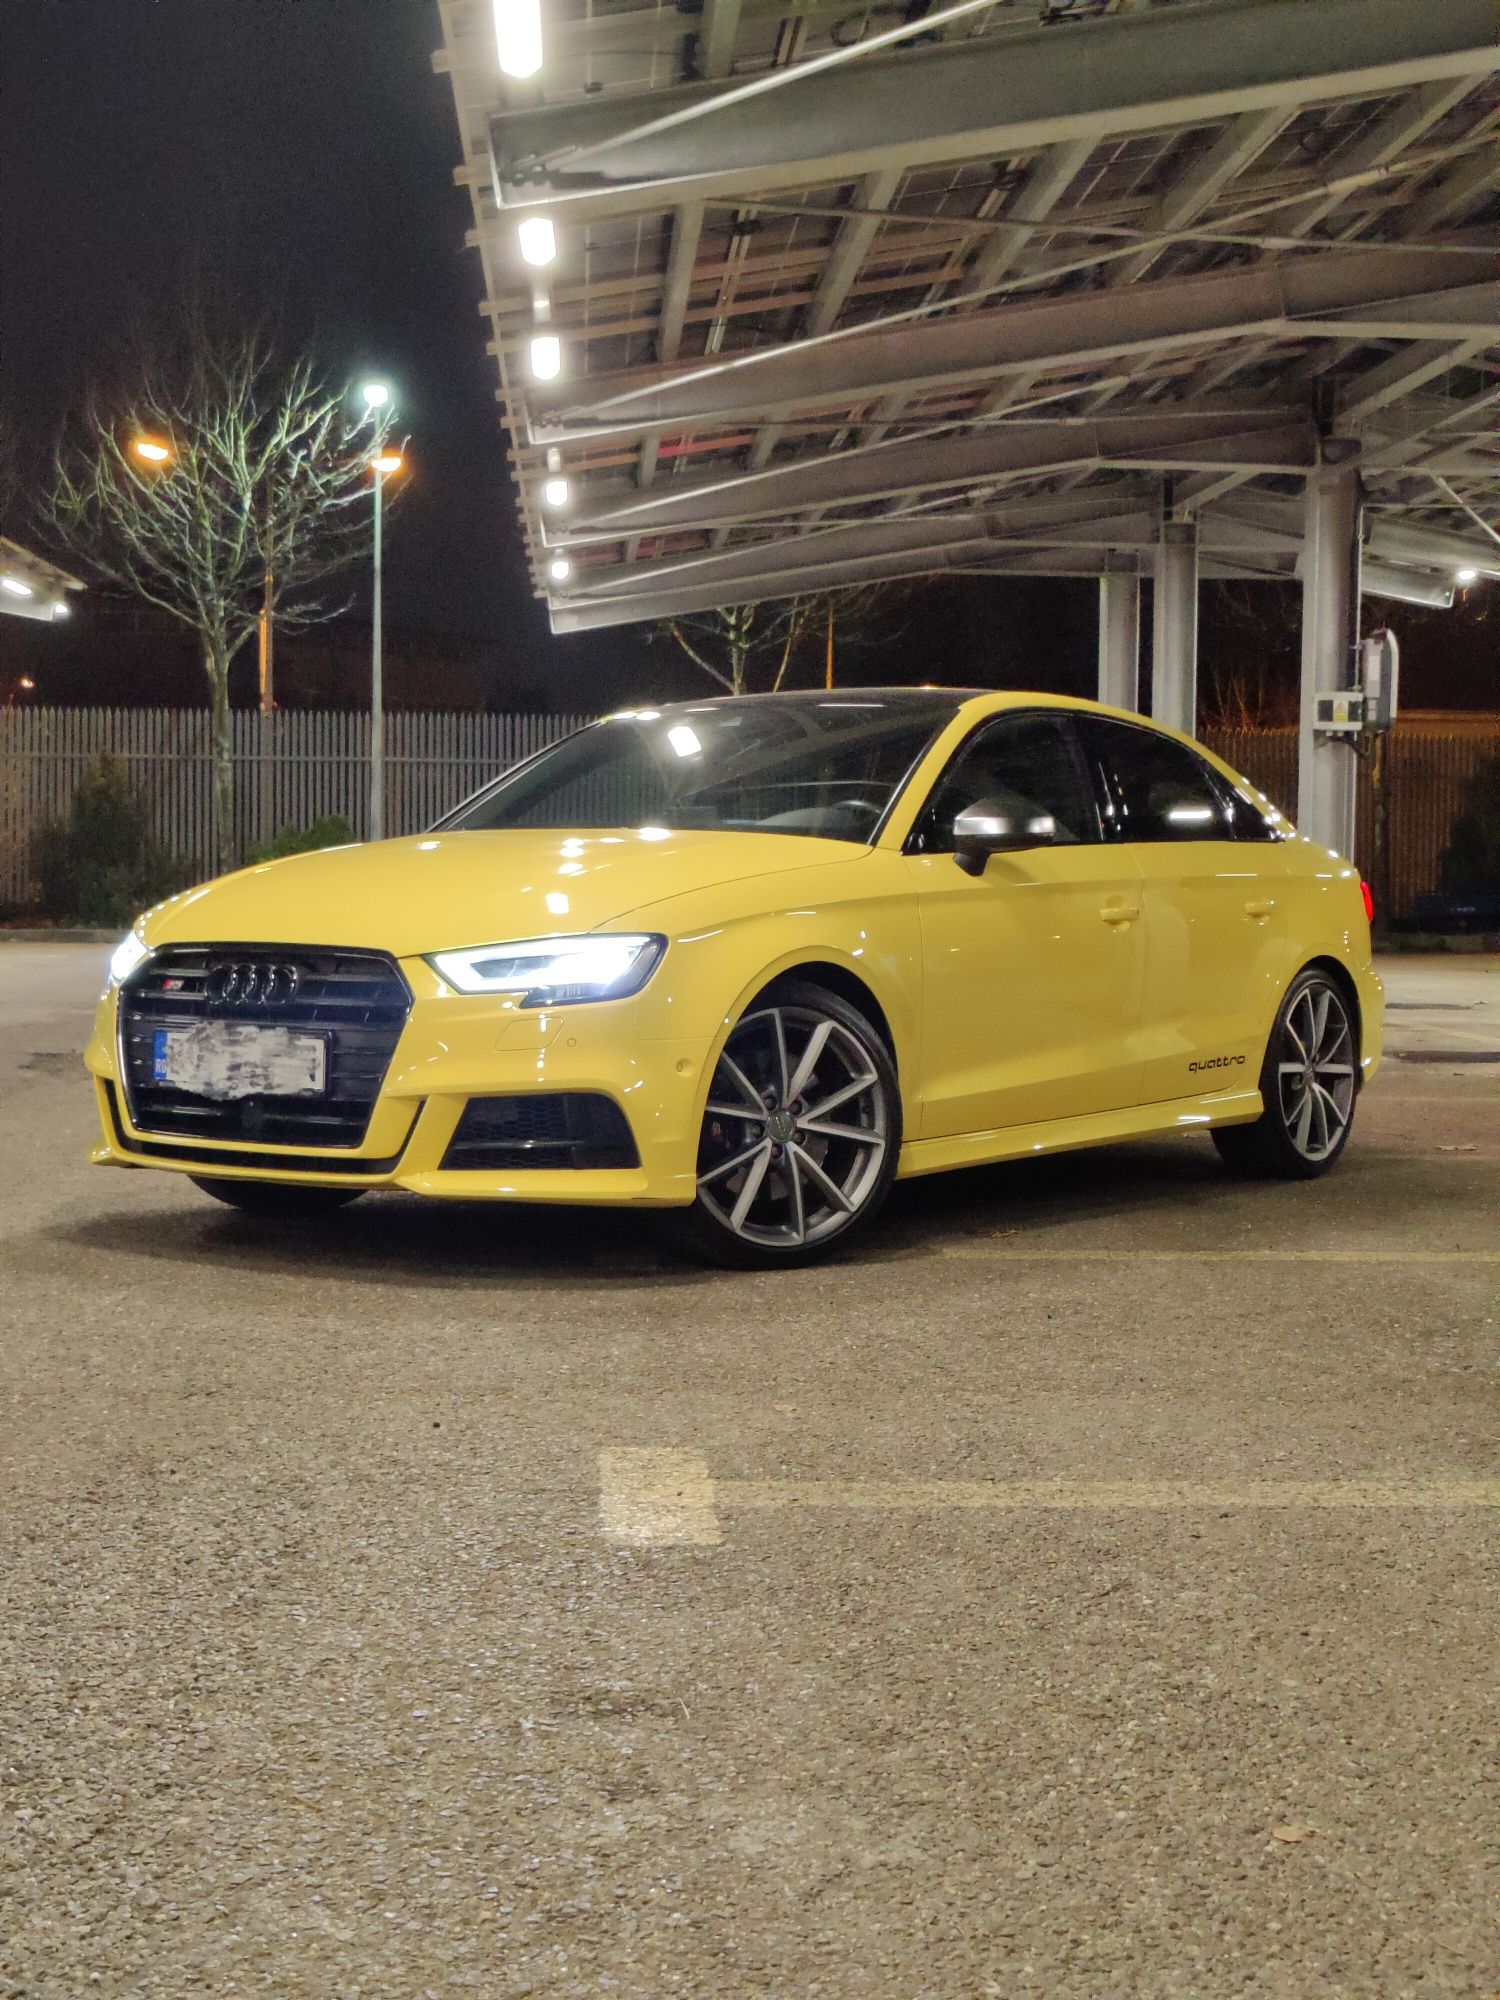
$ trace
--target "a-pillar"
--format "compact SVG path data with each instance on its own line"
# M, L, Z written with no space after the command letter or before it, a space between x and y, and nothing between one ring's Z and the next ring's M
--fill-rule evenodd
M1297 825L1301 834L1352 858L1355 832L1356 759L1350 739L1316 731L1316 695L1348 689L1358 682L1358 627L1360 592L1361 502L1357 442L1330 439L1322 445L1319 467L1306 478L1302 562L1301 688L1298 749Z
M1139 710L1140 578L1134 560L1107 565L1099 580L1098 673L1098 701L1117 708Z
M1191 736L1196 729L1198 540L1196 524L1164 521L1156 548L1153 599L1152 715L1156 720Z

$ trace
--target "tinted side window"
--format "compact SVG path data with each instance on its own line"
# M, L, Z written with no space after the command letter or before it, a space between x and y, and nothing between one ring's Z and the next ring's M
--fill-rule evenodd
M1268 842L1291 838L1289 822L1272 807L1258 799L1248 785L1232 785L1224 781L1234 837L1240 840Z
M1115 837L1135 842L1226 840L1236 837L1226 789L1221 789L1210 769L1187 747L1145 728L1088 718L1083 725L1088 752L1101 765Z
M1101 834L1091 788L1069 724L1055 716L1040 713L1004 716L984 728L959 751L936 783L909 845L918 852L952 852L954 820L962 811L984 800L1019 818L1051 817L1056 825L1055 846L1099 841Z

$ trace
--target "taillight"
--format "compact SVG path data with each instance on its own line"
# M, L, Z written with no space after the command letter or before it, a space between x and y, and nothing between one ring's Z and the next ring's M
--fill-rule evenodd
M1374 902L1372 892L1368 881L1361 880L1361 892L1366 916L1368 921L1373 924L1374 912Z

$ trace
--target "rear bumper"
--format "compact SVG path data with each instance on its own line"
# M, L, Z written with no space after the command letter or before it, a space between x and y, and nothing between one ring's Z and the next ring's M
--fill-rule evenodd
M1352 968L1360 1014L1360 1085L1370 1082L1380 1067L1383 1057L1385 998L1383 984L1372 965Z
M696 1160L709 1042L638 1039L635 1002L573 1007L548 1013L504 1007L492 999L454 996L407 966L416 996L361 1143L356 1148L257 1146L141 1130L132 1121L118 1068L115 994L104 996L84 1059L94 1078L101 1137L90 1155L95 1164L155 1168L181 1173L355 1189L394 1188L451 1199L664 1207L689 1205L696 1194ZM442 1162L469 1098L554 1092L598 1091L621 1107L634 1138L641 1164L627 1168L521 1168L502 1171L444 1171Z

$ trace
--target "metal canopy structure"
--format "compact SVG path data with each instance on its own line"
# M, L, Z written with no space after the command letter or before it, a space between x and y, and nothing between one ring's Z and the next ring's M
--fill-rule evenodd
M69 616L68 592L82 592L84 586L81 580L8 538L0 536L0 612L43 622L56 622Z
M627 0L542 0L540 66L525 82L502 75L498 45L522 0L440 0L445 44L433 60L452 80L519 503L533 575L559 633L932 570L1117 578L1159 573L1173 526L1197 576L1292 577L1305 571L1305 486L1324 461L1358 465L1367 591L1441 605L1470 573L1500 575L1495 508L1497 53L1493 0L972 0L860 9L818 0L703 0L699 10ZM517 228L545 216L556 256L529 266Z
M1304 831L1352 853L1354 783L1348 743L1316 727L1317 695L1356 684L1361 594L1446 607L1459 587L1500 573L1497 497L1497 40L1493 0L918 0L855 9L823 0L440 0L445 41L434 60L454 89L504 413L532 574L559 633L938 572L1098 578L1100 698L1139 706L1141 577L1153 579L1153 713L1188 733L1195 728L1199 578L1298 579L1304 601L1298 815Z

